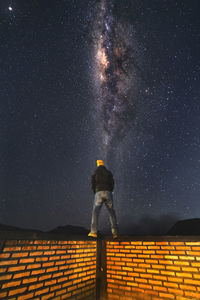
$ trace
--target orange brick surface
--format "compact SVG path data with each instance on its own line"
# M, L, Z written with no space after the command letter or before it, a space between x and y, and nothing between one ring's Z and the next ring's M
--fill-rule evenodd
M143 291L144 293L155 292L151 299L191 299L193 300L200 299L200 242L169 241L165 241L143 241L130 241L119 243L107 243L108 256L111 260L107 262L107 274L110 275L108 288L109 298L112 293L112 299L122 299L129 296L131 300L137 298L135 293ZM132 289L126 295L124 286L128 286ZM129 255L134 253L136 257ZM122 274L123 271L128 274ZM123 263L127 264L124 267Z
M12 300L16 299L20 300L33 299L37 300L42 299L64 299L73 295L81 295L83 292L85 296L95 293L96 257L96 242L86 241L65 241L37 240L33 241L27 240L11 240L5 242L5 246L2 253L0 253L0 282L1 288L0 295L0 299ZM73 279L68 277L72 275Z

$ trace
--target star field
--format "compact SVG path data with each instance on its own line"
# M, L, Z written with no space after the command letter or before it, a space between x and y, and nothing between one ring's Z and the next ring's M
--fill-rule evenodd
M0 8L0 146L0 223L35 229L48 230L60 225L70 224L89 228L93 201L93 194L90 188L90 176L96 166L96 159L105 159L109 168L113 173L116 184L114 195L114 204L121 233L133 233L145 234L166 232L178 219L199 218L200 172L200 106L199 102L200 90L199 83L200 75L200 21L198 13L200 6L199 0L153 0L120 0L112 1L112 7L107 14L100 14L98 8L102 1L54 0L14 1L1 0ZM100 218L100 230L109 232L108 216L103 208ZM118 32L108 34L111 25L124 30L126 43L120 48L122 37ZM128 60L122 60L124 47L131 46L131 54ZM105 44L113 44L112 49L105 50ZM105 140L109 141L109 150L105 146ZM94 20L101 22L99 28ZM115 83L121 90L116 91ZM133 104L134 110L129 109Z

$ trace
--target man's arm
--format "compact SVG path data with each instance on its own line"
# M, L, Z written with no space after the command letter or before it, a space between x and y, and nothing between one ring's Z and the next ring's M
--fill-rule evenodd
M95 193L96 187L95 173L94 172L91 178L91 187L94 193Z
M110 171L110 185L113 191L114 187L114 179L112 173Z

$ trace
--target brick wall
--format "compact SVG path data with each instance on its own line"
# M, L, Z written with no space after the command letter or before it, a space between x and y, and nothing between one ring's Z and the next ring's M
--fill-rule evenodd
M95 299L96 257L96 242L92 241L70 241L48 240L8 240L3 243L2 250L0 254L0 299L16 299L20 300L29 299L78 299L82 299L91 295L91 300Z
M107 285L108 299L150 299L154 300L159 299L194 299L192 300L200 299L200 241L183 241L171 240L166 237L164 241L127 241L117 242L107 241L106 245L107 259Z

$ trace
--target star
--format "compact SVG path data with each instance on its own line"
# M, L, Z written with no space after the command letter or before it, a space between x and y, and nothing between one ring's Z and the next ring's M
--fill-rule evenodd
M8 8L9 11L13 11L13 9L10 5Z

